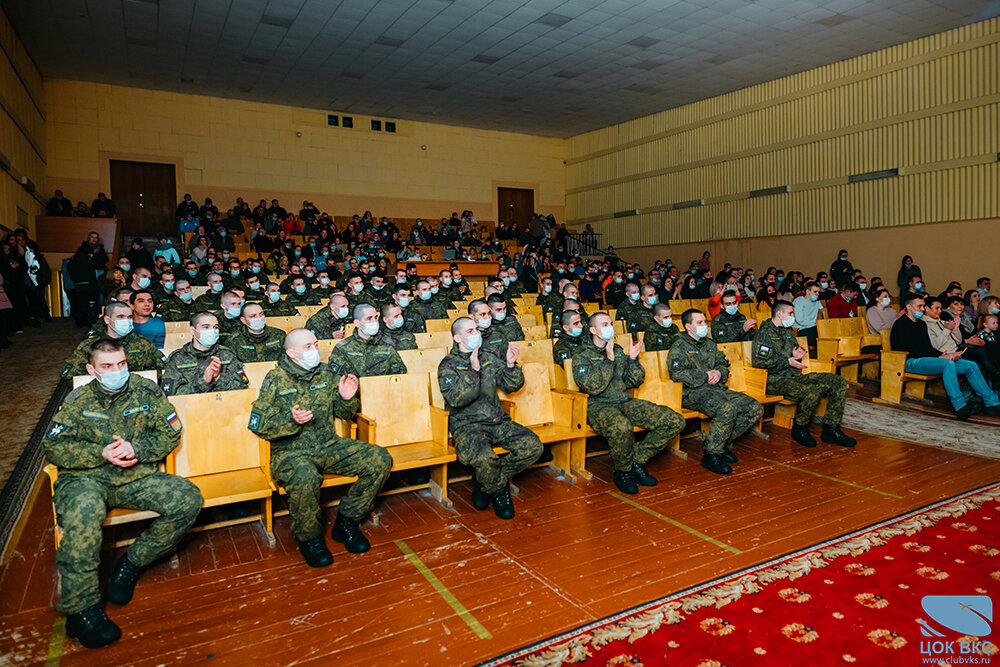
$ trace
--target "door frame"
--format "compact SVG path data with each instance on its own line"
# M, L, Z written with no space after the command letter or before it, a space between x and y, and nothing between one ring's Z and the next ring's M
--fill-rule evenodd
M100 191L107 193L109 197L111 189L110 164L112 160L132 162L141 162L165 164L172 163L175 167L175 201L179 202L183 193L189 185L187 181L187 173L185 169L183 155L129 153L107 151L99 151L99 166L100 172L99 177Z
M539 211L540 194L540 185L536 182L524 182L504 180L494 180L492 183L492 212L495 224L499 225L500 218L498 188L508 188L530 190L533 192L533 205L536 213Z

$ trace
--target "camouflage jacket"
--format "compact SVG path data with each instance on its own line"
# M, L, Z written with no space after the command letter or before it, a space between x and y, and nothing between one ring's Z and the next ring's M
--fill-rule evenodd
M637 309L642 308L642 306L632 302L626 298L617 307L615 319L623 321L627 323Z
M628 315L627 324L627 332L634 334L641 332L645 332L657 328L661 328L654 319L653 314L653 308L647 308L643 306L635 306Z
M204 351L196 350L192 341L171 353L167 360L167 367L163 374L162 383L163 392L167 395L183 395L245 389L249 382L243 370L243 364L229 348L220 343ZM219 376L211 383L205 383L204 378L205 370L212 360L213 355L219 357L221 364Z
M43 442L46 460L58 467L60 480L85 476L100 483L115 486L125 484L156 472L156 467L180 442L181 423L165 395L154 382L133 374L124 388L117 392L111 393L95 380L72 391L67 397L53 419ZM127 468L116 466L103 458L102 451L117 435L131 443L139 462Z
M310 306L323 305L318 295L307 290L305 293L301 295L293 291L287 295L285 301L294 307L305 306Z
M266 298L261 302L265 317L297 316L298 312L293 304L281 299L276 302L272 302Z
M772 320L768 318L760 327L753 339L752 348L752 367L767 369L769 378L797 377L801 374L800 370L792 367L787 360L792 357L793 350L798 344L792 328L779 327L774 324Z
M412 302L408 309L412 309L415 313L421 316L425 321L429 319L447 319L447 307L443 301L432 298L424 301L417 297Z
M553 346L553 355L554 361L558 366L562 367L566 359L572 358L573 354L587 334L585 330L578 336L573 336L569 335L564 332L558 338Z
M317 451L338 440L335 429L335 418L352 419L355 412L352 407L354 400L347 402L339 395L338 382L328 368L321 364L311 370L305 370L284 354L275 367L266 375L257 399L252 405L248 428L261 437L270 441L272 451L291 450ZM291 408L296 405L313 413L313 418L307 423L300 425L293 420Z
M377 337L367 340L361 337L357 329L351 336L336 344L329 358L330 369L339 380L339 376L352 374L358 377L378 376L407 373L406 368L398 354L392 347L377 342Z
M717 343L729 343L753 340L756 330L752 328L744 332L743 327L747 319L743 314L738 312L734 315L730 315L723 310L718 313L711 321L712 338Z
M252 334L246 327L242 327L238 332L232 335L226 345L236 356L241 363L245 363L269 361L278 361L284 352L285 331L274 327L266 326L260 334Z
M668 328L663 328L660 324L656 323L654 328L649 329L643 333L644 348L646 352L650 352L666 350L669 350L681 333L681 331L673 322Z
M125 350L128 366L131 372L150 370L161 371L164 367L164 357L161 351L148 339L132 331L122 338L113 338L105 332L100 332L88 337L77 346L68 358L62 376L64 378L87 374L86 366L89 362L89 347L98 340L115 340L121 344Z
M715 341L708 338L697 340L685 332L683 335L679 336L670 348L667 365L670 377L675 382L682 382L686 390L708 385L707 373L712 370L717 370L722 374L718 386L724 386L729 376L730 368L728 360L724 353L719 350Z
M482 348L479 352L480 370L476 371L471 367L470 354L461 351L458 344L454 343L451 351L440 363L438 369L438 382L449 412L449 427L453 432L463 427L478 424L497 424L510 419L503 410L496 392L497 388L506 393L517 391L524 385L524 374L519 366L508 368L504 358L499 358Z
M554 292L551 292L547 294L541 294L537 297L535 305L542 305L544 313L553 313L560 307L563 299L562 296Z
M186 303L177 297L170 297L159 304L157 310L164 322L179 322L188 321L195 312L193 302Z
M508 342L515 341L523 341L525 337L522 327L516 318L508 314L502 322L494 321L491 325L490 329L498 330Z
M511 341L507 339L502 330L496 327L496 323L494 321L486 330L479 329L482 336L482 348L500 359L505 359L507 351L508 345Z
M376 338L379 345L387 345L398 351L417 349L416 341L414 334L402 328L393 330L388 328L383 325L379 333Z
M349 318L340 319L335 316L328 307L322 309L310 317L305 324L305 328L309 330L319 339L332 339L334 333L345 330L346 324L350 322Z
M591 337L587 339L581 342L573 354L572 371L574 380L581 391L589 394L588 405L617 405L632 399L626 390L639 387L645 379L645 370L637 360L632 360L618 344L614 346L614 362L608 359L605 349L597 347Z
M424 317L414 309L412 303L401 310L404 318L404 330L413 333L421 333L426 331L426 326Z
M220 307L221 293L213 293L210 288L205 293L195 298L192 305L194 312L216 312Z
M460 292L458 287L454 283L450 286L440 285L439 296L443 297L446 301L453 302L460 302L466 300L464 295Z
M516 280L505 287L504 294L505 296L511 298L520 298L524 293L524 286L520 279L514 279Z
M219 340L224 344L228 344L228 339L245 326L242 322L239 317L233 318L228 318L222 310L218 310L213 313L217 318L219 326Z

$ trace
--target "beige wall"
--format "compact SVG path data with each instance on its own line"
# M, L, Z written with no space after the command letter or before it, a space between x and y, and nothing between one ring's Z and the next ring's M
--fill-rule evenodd
M13 229L20 225L25 226L33 233L35 215L45 212L42 202L47 200L45 170L46 148L45 123L42 78L8 21L6 15L0 9L0 107L0 149L11 162L11 170L7 172L0 171L0 226ZM22 187L20 181L22 175L28 177L36 186L35 197Z
M952 280L959 280L965 289L974 288L976 280L984 274L1000 281L1000 218L790 236L716 241L623 249L617 252L626 260L648 267L657 259L671 259L683 272L693 259L699 259L704 251L711 251L712 267L716 272L728 262L735 266L754 268L760 277L768 266L801 271L807 275L828 270L841 248L848 249L851 263L865 272L866 277L881 276L893 296L897 294L896 277L903 255L909 254L920 267L930 292L937 294Z
M562 219L564 211L564 144L563 140L399 120L396 135L370 131L370 118L354 115L354 129L327 126L327 111L64 80L45 80L49 110L47 133L51 153L48 166L50 188L61 187L72 199L90 202L98 190L110 192L109 159L126 159L174 162L177 166L177 193L190 192L197 200L209 195L219 206L231 204L238 195L249 201L277 196L288 209L297 211L304 198L336 216L371 209L377 215L434 218L470 207L482 220L496 220L496 187L505 186L535 188L536 207Z
M897 226L1000 216L1000 17L610 127L568 139L567 215L571 224L591 223L614 247L641 246ZM849 175L898 167L899 177L848 184ZM788 185L787 193L749 199L752 190ZM703 199L703 206L673 210L672 204ZM614 219L612 214L635 209L639 215ZM928 255L939 248L914 249L914 254ZM957 248L949 256L960 261Z

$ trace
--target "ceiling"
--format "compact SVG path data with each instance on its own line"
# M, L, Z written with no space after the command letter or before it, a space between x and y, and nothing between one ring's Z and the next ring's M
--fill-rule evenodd
M1000 0L501 0L2 0L1 4L44 77L77 79L402 119L566 137L699 100L999 15Z

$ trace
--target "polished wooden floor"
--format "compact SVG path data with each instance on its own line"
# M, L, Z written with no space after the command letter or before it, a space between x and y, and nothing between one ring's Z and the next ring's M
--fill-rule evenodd
M734 450L742 458L731 476L721 478L699 467L700 440L685 440L686 459L664 454L649 466L661 483L631 498L642 508L616 498L606 455L588 460L594 479L570 485L539 469L518 476L517 518L508 522L470 508L468 482L451 487L455 508L447 511L430 498L411 493L379 500L380 525L365 528L374 546L367 555L351 555L335 544L333 567L312 571L302 563L284 517L277 522L278 547L269 550L257 528L246 525L190 535L181 546L178 569L162 562L143 575L134 600L125 608L109 607L108 614L123 627L124 639L101 651L85 651L73 640L60 641L56 612L50 608L56 594L52 520L48 492L40 494L15 556L0 577L0 662L64 664L285 664L298 663L454 665L474 663L612 613L1000 479L1000 462L863 435L854 451L823 444L811 451L793 444L784 429L769 428L770 440L746 436ZM444 588L435 589L415 563L422 563ZM468 611L461 617L445 598L450 595Z

